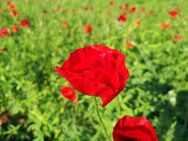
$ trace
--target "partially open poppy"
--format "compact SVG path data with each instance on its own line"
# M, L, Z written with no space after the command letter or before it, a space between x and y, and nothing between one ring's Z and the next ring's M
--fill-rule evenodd
M114 141L158 141L158 138L156 133L155 130L150 122L144 117L140 117L134 118L129 116L125 116L119 120L116 124L113 130L113 137Z
M74 102L75 104L78 100L78 98L73 88L72 88L68 86L64 86L61 88L61 92L62 96L63 96L70 101Z

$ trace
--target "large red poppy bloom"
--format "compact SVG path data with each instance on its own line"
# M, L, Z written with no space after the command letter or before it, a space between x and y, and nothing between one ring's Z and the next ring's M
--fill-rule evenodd
M100 97L101 98L103 102L102 106L104 107L106 105L111 101L123 90L126 85L126 80L128 79L129 75L128 69L126 68L125 63L125 55L119 51L117 50L111 49L105 46L97 44L98 45L91 45L84 48L82 48L78 49L71 53L69 58L65 61L61 67L57 67L55 68L56 72L60 74L60 75L68 80L72 85L72 86L80 92L87 95Z
M156 134L155 130L152 125L145 117L141 117L133 118L129 116L125 116L119 120L116 124L113 130L113 137L114 141L124 141L128 140L135 141L158 141L158 138Z

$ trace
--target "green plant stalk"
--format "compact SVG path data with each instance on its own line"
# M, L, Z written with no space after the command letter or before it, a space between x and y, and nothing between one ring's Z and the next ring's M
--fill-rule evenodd
M102 119L102 116L100 115L99 106L98 108L97 98L95 97L96 110L97 114L97 115L102 126L106 135L107 140L110 141L111 141L109 134L108 136L107 128L106 128L104 123Z

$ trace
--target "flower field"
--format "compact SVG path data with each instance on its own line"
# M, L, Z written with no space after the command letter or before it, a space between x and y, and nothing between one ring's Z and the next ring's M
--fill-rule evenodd
M106 0L0 0L0 141L124 141L188 141L188 0L114 0L112 1ZM145 135L145 129L149 132Z

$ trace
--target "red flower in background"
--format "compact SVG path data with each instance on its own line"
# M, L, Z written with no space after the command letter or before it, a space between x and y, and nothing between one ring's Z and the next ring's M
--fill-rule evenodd
M91 33L92 31L92 26L88 24L87 23L84 27L85 34L86 33Z
M115 3L111 1L110 0L109 6L113 8L115 5Z
M78 100L78 98L74 90L75 89L71 89L73 88L67 86L63 86L61 89L61 93L63 97L64 97L70 101L74 102L75 104Z
M123 14L119 16L118 19L119 22L126 22L127 20L127 18L125 14Z
M172 10L169 11L169 15L174 18L177 17L178 17L178 12L177 11L172 9Z
M144 117L133 118L129 116L125 116L119 120L116 124L113 130L113 137L114 141L124 141L128 140L137 141L158 141L158 138L156 133L155 130L150 122Z
M129 11L131 13L135 13L137 9L136 6L132 6Z
M131 48L135 47L134 46L133 42L129 41L126 41L126 43L127 47L131 49Z
M20 26L25 27L30 27L30 21L28 19L24 19L20 21Z
M8 36L9 34L8 29L4 27L5 28L1 28L0 31L0 37L3 38Z
M141 23L142 22L141 19L137 19L135 22L135 23L138 27Z
M12 16L17 17L19 16L19 14L17 10L12 10L11 13Z
M160 24L160 27L163 29L169 28L170 27L170 23L168 22L164 22Z
M154 10L150 10L149 12L151 15L155 14L155 11Z
M20 28L16 25L12 25L11 28L11 32L13 33L17 33L19 29Z
M176 35L175 38L176 41L179 41L183 39L183 37L179 35Z
M128 9L129 5L128 3L125 3L125 9Z
M17 7L15 5L10 2L7 3L9 9L15 9Z
M82 48L76 50L70 54L69 58L65 61L61 67L57 67L55 68L56 72L60 74L60 75L68 80L72 86L80 92L87 95L92 96L96 96L101 98L103 102L102 106L104 107L105 106L110 102L123 90L126 85L126 80L128 79L129 75L128 69L126 68L125 63L125 55L117 50L111 49L105 46L96 44L98 45L92 45Z

